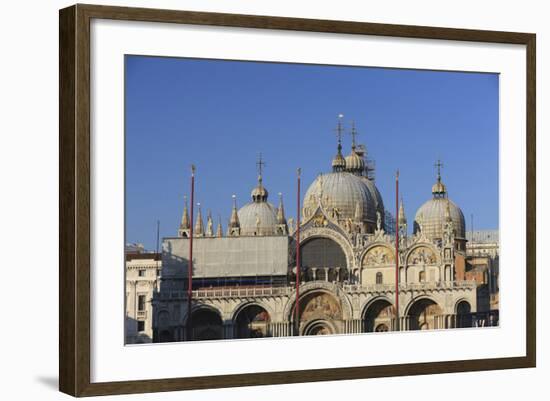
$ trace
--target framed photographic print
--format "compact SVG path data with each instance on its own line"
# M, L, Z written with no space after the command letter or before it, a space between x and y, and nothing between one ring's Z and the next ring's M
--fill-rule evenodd
M535 315L535 34L85 5L76 5L60 11L60 391L76 396L83 396L534 367L536 359Z

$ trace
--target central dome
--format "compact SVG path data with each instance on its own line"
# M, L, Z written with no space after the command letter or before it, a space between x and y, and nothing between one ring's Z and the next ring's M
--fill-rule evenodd
M365 222L374 223L376 220L376 202L365 181L360 177L348 172L333 172L323 175L319 175L309 187L305 195L304 202L304 218L309 218L316 210L320 199L323 210L337 220L349 219L356 220L357 212L361 213L361 220Z

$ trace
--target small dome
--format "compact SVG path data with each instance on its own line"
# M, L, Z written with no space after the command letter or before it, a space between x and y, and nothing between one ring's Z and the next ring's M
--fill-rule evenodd
M415 216L414 227L414 233L421 230L429 239L443 238L443 228L446 220L447 204L448 201L448 210L450 217L454 224L455 237L461 239L465 239L465 221L464 216L460 208L452 201L445 197L434 198L424 203L418 210Z
M314 212L318 205L318 199L321 198L321 204L326 212L333 215L335 219L345 219L349 218L354 219L356 214L357 204L362 208L362 215L364 220L373 223L376 221L376 203L366 183L362 178L347 172L335 172L322 175L319 175L309 187L304 198L304 214L307 219Z
M345 165L346 171L359 175L362 175L365 169L365 164L364 159L353 150L352 153L345 158Z
M465 239L465 221L464 216L460 208L448 198L447 190L441 179L441 170L442 164L439 159L435 165L437 168L437 177L436 182L432 187L432 192L433 198L422 205L418 210L415 216L414 227L414 233L421 232L429 239L439 239L443 238L443 227L449 217L454 224L454 236L458 239Z
M238 218L240 225L241 235L273 235L277 234L277 209L270 203L266 201L262 202L253 201L240 208L238 211Z

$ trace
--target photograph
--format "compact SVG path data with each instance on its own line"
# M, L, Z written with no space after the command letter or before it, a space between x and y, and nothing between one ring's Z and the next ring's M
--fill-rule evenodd
M398 331L499 329L499 73L490 73L214 59L124 55L124 185L125 215L124 266L112 265L125 274L125 344L252 339L329 335L384 335Z

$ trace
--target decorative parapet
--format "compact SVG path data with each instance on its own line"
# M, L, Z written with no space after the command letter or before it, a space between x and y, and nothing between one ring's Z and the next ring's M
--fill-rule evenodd
M229 288L212 288L196 290L192 292L193 299L237 298L254 297L279 296L291 296L295 291L295 286L280 286L278 287L259 287L241 288L237 287ZM301 287L302 291L312 288L324 288L338 293L341 291L346 294L363 293L391 293L395 292L395 285L391 284L353 285L341 285L337 283L330 283L319 281L304 283ZM461 289L466 290L473 290L477 287L475 281L450 281L446 282L434 282L403 284L399 285L399 292L416 291L453 290ZM187 296L184 291L171 291L171 292L160 295L159 299L185 299Z
M475 289L476 285L475 281L450 281L446 282L431 282L421 283L399 284L399 291L421 291L438 290L461 289ZM343 288L344 292L349 293L370 293L391 292L395 292L395 284L373 284L371 285L344 285Z

